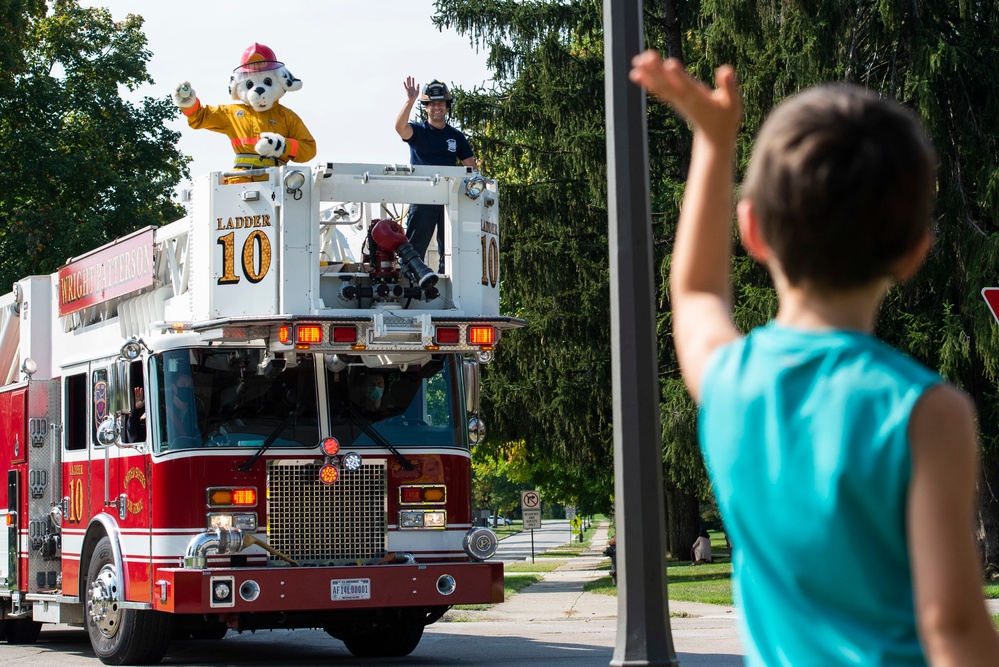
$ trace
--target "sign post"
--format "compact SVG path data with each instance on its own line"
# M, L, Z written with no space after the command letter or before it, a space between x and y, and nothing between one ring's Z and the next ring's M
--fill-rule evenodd
M540 495L536 490L530 490L526 491L522 491L522 506L523 526L525 530L531 529L531 553L532 563L535 563L534 534L534 528L541 529L541 521Z

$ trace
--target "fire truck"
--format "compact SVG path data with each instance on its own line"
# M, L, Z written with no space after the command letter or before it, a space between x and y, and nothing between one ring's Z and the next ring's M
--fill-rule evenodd
M33 643L44 622L85 626L96 655L106 664L149 664L161 660L173 638L219 638L231 630L321 628L361 657L404 656L416 648L426 627L455 605L503 601L503 564L491 560L498 542L489 528L474 526L471 503L471 448L486 432L478 413L480 366L489 362L501 335L525 321L499 315L498 184L468 168L328 163L209 174L192 183L183 220L143 229L68 261L56 273L20 279L0 301L0 457L7 465L7 493L0 500L7 529L0 534L0 620L8 643ZM440 205L445 211L444 271L433 272L408 242L398 220L411 204ZM427 261L437 267L436 247Z

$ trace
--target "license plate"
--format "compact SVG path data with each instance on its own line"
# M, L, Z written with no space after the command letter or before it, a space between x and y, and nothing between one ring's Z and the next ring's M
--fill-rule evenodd
M350 600L366 600L371 598L370 583L370 579L342 579L340 580L331 580L331 599L335 601Z

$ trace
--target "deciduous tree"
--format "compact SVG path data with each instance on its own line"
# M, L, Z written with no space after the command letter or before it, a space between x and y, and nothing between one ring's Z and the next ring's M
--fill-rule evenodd
M73 0L57 0L45 14L43 2L11 2L0 4L0 62L2 66L0 105L0 212L0 284L7 285L26 275L51 272L65 260L143 226L160 224L181 217L184 210L171 201L172 190L186 172L188 159L176 149L177 133L165 128L165 121L177 113L168 100L146 98L136 105L121 98L120 86L131 90L151 80L145 68L150 57L140 17L130 16L116 24L106 9L83 9Z

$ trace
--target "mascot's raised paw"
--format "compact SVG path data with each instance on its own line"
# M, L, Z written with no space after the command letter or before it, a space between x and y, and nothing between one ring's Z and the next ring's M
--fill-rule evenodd
M284 137L275 133L264 132L260 134L260 138L255 145L255 150L257 154L266 157L280 157L283 153L285 149L286 141Z
M196 94L190 83L186 81L177 85L171 95L174 103L180 108L185 109L194 106L197 101Z

